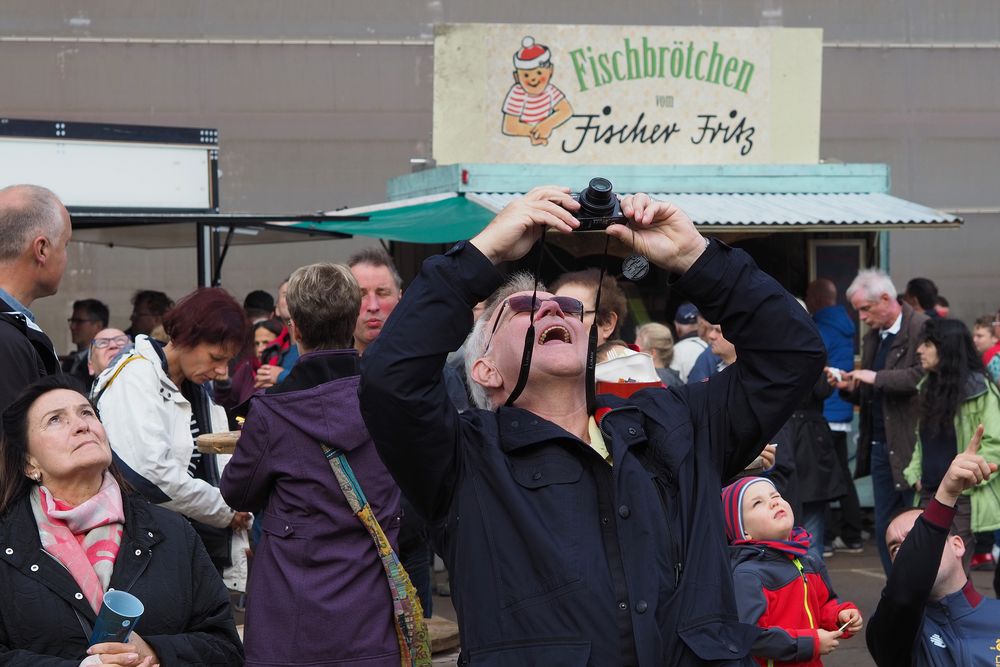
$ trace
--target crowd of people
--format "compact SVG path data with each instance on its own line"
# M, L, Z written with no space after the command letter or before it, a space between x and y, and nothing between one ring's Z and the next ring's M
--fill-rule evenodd
M548 289L533 274L502 275L496 266L521 259L550 231L571 232L579 205L563 188L541 187L512 202L478 235L427 261L406 290L389 254L377 247L357 253L344 265L321 263L297 268L272 293L257 288L240 303L223 288L199 288L175 301L155 289L135 292L128 330L112 329L109 308L96 297L75 301L68 321L74 350L61 358L29 309L35 300L57 293L65 268L71 218L53 192L28 185L0 189L0 588L7 603L0 604L0 665L430 665L432 562L443 558L460 627L464 665L814 664L861 631L877 664L985 664L1000 621L1000 603L975 591L968 571L992 565L993 532L1000 529L1000 321L984 315L970 328L943 312L934 282L917 277L899 299L889 275L863 270L842 296L869 330L856 348L856 326L833 281L819 277L798 301L739 250L702 236L682 210L639 193L621 200L629 223L605 231L675 277L670 288L683 296L670 323L634 322L619 282L599 268L563 274ZM868 535L853 479L871 475L874 501L874 542L889 581L867 621L854 603L838 598L823 561L833 553L863 551ZM131 591L146 610L128 642L88 643L105 592ZM240 431L233 455L202 452L199 435ZM246 606L242 640L232 611ZM848 454L857 431L856 471Z

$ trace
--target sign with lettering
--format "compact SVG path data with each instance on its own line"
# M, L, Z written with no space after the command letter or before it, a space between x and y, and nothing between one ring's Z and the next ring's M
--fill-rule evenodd
M464 162L578 164L749 164L818 162L822 42L821 29L463 24L438 25L435 41L433 157L440 165Z

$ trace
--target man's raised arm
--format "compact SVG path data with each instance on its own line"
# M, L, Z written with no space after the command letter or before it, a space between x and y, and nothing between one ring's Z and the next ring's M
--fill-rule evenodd
M360 411L382 458L406 496L428 520L443 517L451 501L460 455L460 417L447 396L442 371L447 355L463 343L472 325L472 307L495 291L503 280L494 265L524 256L541 235L543 226L567 232L579 225L570 212L578 206L569 196L569 188L546 187L535 189L509 205L472 241L459 243L444 255L426 259L417 278L404 294L379 335L361 358Z
M689 218L673 205L640 195L623 199L623 211L627 216L635 209L635 247L657 265L680 276L672 286L685 294L709 321L720 324L724 335L737 349L737 361L702 387L692 386L691 396L707 391L713 443L724 480L738 473L758 455L767 440L779 429L819 377L825 357L823 342L809 315L773 278L761 271L745 253L718 242L708 242L696 230ZM607 232L628 243L633 230L620 226Z

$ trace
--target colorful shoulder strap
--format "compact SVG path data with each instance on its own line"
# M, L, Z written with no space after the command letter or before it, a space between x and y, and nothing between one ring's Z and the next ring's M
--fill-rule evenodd
M393 550L343 452L321 443L322 450L352 511L357 516L372 538L386 574L393 601L394 617L402 667L428 667L432 665L429 633L425 622L421 605L414 586L396 554Z

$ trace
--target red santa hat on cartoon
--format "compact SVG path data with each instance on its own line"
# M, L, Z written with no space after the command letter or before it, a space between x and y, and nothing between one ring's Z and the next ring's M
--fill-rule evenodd
M522 48L515 53L513 60L515 68L520 69L532 69L544 66L548 66L552 55L546 46L536 43L533 37L527 36L522 39Z

